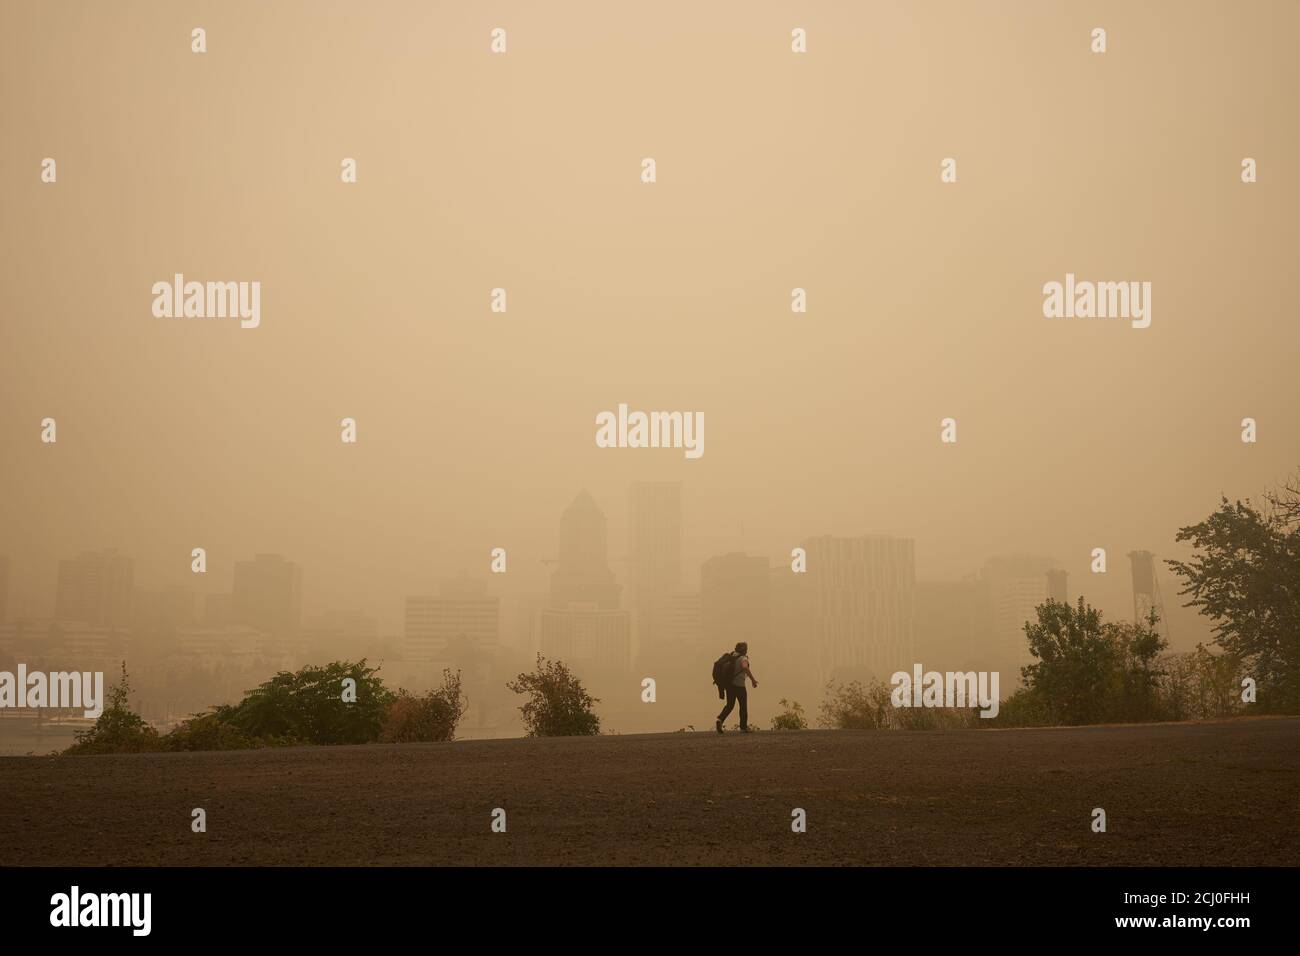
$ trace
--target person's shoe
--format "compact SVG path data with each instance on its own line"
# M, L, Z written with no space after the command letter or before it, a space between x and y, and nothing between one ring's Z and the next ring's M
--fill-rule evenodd
M744 733L749 733L753 732L753 729L747 726L743 726L739 729Z
M723 725L721 720L716 720L715 724L716 731L719 735L724 733Z

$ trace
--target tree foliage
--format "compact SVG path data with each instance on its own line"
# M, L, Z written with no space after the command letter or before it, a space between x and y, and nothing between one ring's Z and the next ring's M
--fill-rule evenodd
M527 695L527 700L519 708L530 737L598 735L600 731L600 718L594 713L593 706L600 701L590 696L579 679L560 661L548 661L538 653L536 670L531 673L522 673L506 686L513 692Z
M1049 600L1036 608L1037 621L1024 624L1029 650L1035 661L1021 669L1026 693L1035 699L1018 701L1018 710L1045 715L1049 723L1072 725L1124 720L1133 721L1157 719L1157 683L1161 674L1157 659L1167 644L1155 628L1159 619L1154 609L1144 623L1104 623L1100 612L1080 599L1076 607Z
M1187 604L1214 621L1215 643L1241 664L1247 676L1254 676L1260 689L1259 706L1265 711L1294 713L1300 709L1300 472L1276 491L1265 494L1263 506L1255 506L1250 500L1231 502L1224 496L1218 509L1202 522L1179 529L1177 540L1191 542L1197 553L1188 561L1167 561L1185 584L1179 595L1190 597Z
M324 666L306 666L295 672L281 672L247 694L239 704L218 706L213 712L217 720L235 728L248 737L308 744L358 744L377 740L387 708L394 696L377 675L378 668L368 667L363 658L360 662L334 662ZM355 681L356 701L344 701L343 694L345 678Z

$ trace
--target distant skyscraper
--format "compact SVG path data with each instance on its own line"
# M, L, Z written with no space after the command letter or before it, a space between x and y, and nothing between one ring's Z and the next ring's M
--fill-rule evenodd
M659 602L654 617L654 631L663 645L697 648L702 646L702 614L700 593L682 593L665 595Z
M549 608L539 611L540 653L549 659L561 661L584 674L623 674L631 666L631 614L626 610L602 609L590 604L571 604L564 608Z
M498 597L487 595L486 584L463 576L442 583L438 597L407 597L405 609L404 655L407 660L444 660L452 644L463 642L473 649L489 652L495 651L499 644L500 610Z
M252 627L281 639L297 636L301 615L301 571L298 565L278 555L257 554L253 561L235 562L232 598L232 623Z
M642 646L661 639L658 619L667 596L680 593L682 585L682 507L680 482L633 482L629 491L629 534L631 566L632 601L636 621L637 637Z
M1056 567L1055 560L1029 555L996 556L985 563L981 576L987 582L994 619L993 645L990 649L991 656L1002 666L1016 668L1032 662L1023 625L1037 621L1037 607L1048 599L1048 571Z
M57 620L112 627L129 627L133 604L133 560L110 549L102 552L84 552L77 558L60 560L59 565L55 616Z
M4 625L8 616L8 603L10 570L9 559L4 556L0 556L0 625Z
M606 518L587 491L583 489L561 516L558 561L551 578L551 606L557 608L564 608L571 604L593 604L602 609L618 609L620 589L608 564Z
M819 681L825 682L839 677L869 674L887 681L891 674L914 663L913 637L915 588L914 541L881 536L844 537L824 536L806 541L807 571L797 576L808 590L809 650L817 655Z
M1068 572L1061 569L1051 569L1046 572L1048 597L1053 601L1059 603L1069 603L1067 589Z
M700 616L704 643L717 655L742 641L753 644L757 652L765 644L770 631L769 566L767 558L750 556L740 553L732 553L707 559L701 568Z

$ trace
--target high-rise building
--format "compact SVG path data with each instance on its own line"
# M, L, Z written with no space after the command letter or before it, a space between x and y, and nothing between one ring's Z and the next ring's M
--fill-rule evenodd
M637 640L642 648L664 639L658 627L663 602L671 595L678 594L682 586L682 482L633 482L629 491L629 534L632 598Z
M447 659L447 653L455 644L476 651L493 652L499 646L500 599L487 594L486 584L464 576L442 582L438 597L417 596L407 598L405 606L404 655L407 660L438 661Z
M740 553L731 553L710 558L701 567L700 615L703 640L710 649L717 648L720 653L743 641L761 647L767 640L770 628L769 565L767 558L750 556Z
M1049 558L1021 554L994 557L988 560L980 574L987 583L994 622L994 629L991 654L1006 668L1018 674L1018 668L1031 662L1024 626L1037 620L1037 607L1045 602L1049 596L1047 572L1057 567L1056 562Z
M625 673L631 666L631 614L625 610L600 608L591 604L570 603L566 608L547 608L539 611L540 652L548 659L561 661L584 675Z
M816 655L819 682L870 676L887 681L896 670L909 669L914 662L913 637L915 588L914 541L883 536L838 537L826 535L806 541L807 571L796 575L807 594L809 650Z
M659 600L653 618L653 630L662 644L677 647L702 647L703 636L701 594L681 592L665 595Z
M84 552L76 558L60 560L59 565L55 616L57 620L109 627L128 627L133 609L133 560L111 549L100 552Z
M602 609L618 609L620 588L608 563L606 517L584 488L561 516L557 567L551 577L551 607L563 609L571 604L593 604Z
M298 565L278 555L257 554L253 561L236 562L231 600L232 623L254 628L281 640L297 637L301 616L301 571Z
M1062 569L1051 569L1046 572L1047 578L1047 595L1049 599L1057 603L1068 604L1068 572Z

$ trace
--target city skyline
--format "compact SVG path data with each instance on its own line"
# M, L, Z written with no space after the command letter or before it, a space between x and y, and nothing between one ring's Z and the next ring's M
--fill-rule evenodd
M433 598L453 580L469 580L473 589L494 601L526 600L536 594L536 576L513 573L527 557L507 548L508 570L500 575L491 571L492 552L486 552L477 574L463 563L454 574L431 575L427 587L399 598L400 611L377 607L349 607L338 602L304 606L301 595L303 580L310 580L310 570L304 576L301 564L277 554L257 553L251 561L241 556L231 562L231 591L203 589L202 585L219 579L218 564L191 584L134 584L135 557L111 548L101 551L83 550L75 557L62 559L50 614L8 614L9 619L25 618L76 621L85 624L112 624L128 629L131 617L140 618L142 601L160 602L165 616L167 603L191 609L182 614L191 626L232 624L256 626L260 631L292 634L308 620L353 615L370 622L366 630L400 637L409 629L410 601ZM732 550L704 557L691 571L692 562L669 557L665 564L684 571L672 572L654 592L636 588L639 570L633 557L610 557L608 542L610 522L589 490L581 489L561 514L559 540L552 553L565 554L565 521L599 522L598 543L582 539L583 527L569 534L568 551L596 548L592 554L579 557L583 564L578 585L562 583L559 599L554 588L561 558L539 558L548 607L564 608L569 602L603 604L606 610L629 610L636 640L646 641L653 629L647 601L699 599L710 564L729 558L763 562L768 571L778 571L789 562L789 555L756 553L751 550ZM993 595L994 630L990 635L989 654L1002 649L1020 636L1025 613L1049 594L1048 573L1065 575L1065 593L1071 602L1081 595L1113 618L1130 619L1124 611L1134 600L1127 558L1101 575L1072 573L1062 561L1021 552L990 556L958 578L929 578L916 571L916 560L908 555L921 603L926 586L956 586L974 581L993 581L996 589L1005 580L1027 582L1027 598ZM71 570L108 561L123 563L129 593L123 606L121 597L112 623L99 611L83 617L71 610L75 590L68 578ZM256 569L283 564L291 582L293 611L262 608L268 598L244 585L243 611L234 605L241 569L247 583ZM1165 597L1166 617L1178 621L1176 646L1188 648L1207 635L1209 626L1196 627L1198 616ZM0 608L31 607L30 595L16 603L12 580L13 554L0 555L0 570L8 570L8 588L0 597ZM893 536L836 534L804 537L791 546L799 548L819 539L889 538ZM629 508L624 550L635 552L635 508ZM690 543L691 537L678 514L668 538ZM1082 577L1085 584L1120 581L1120 588L1095 586L1087 590L1074 586ZM1017 577L997 568L1004 566L1033 567ZM499 641L512 643L503 621L498 623ZM631 497L648 483L634 482L628 488ZM680 493L682 481L649 486L669 487ZM583 577L603 570L609 576L592 581ZM1110 604L1100 603L1092 593L1110 594ZM1078 562L1086 567L1092 559L1091 551ZM914 549L916 539L898 537ZM1111 550L1111 561L1126 557ZM385 618L396 623L382 626ZM813 551L815 565L821 558ZM1007 607L999 612L998 601ZM1157 560L1157 575L1163 567Z

